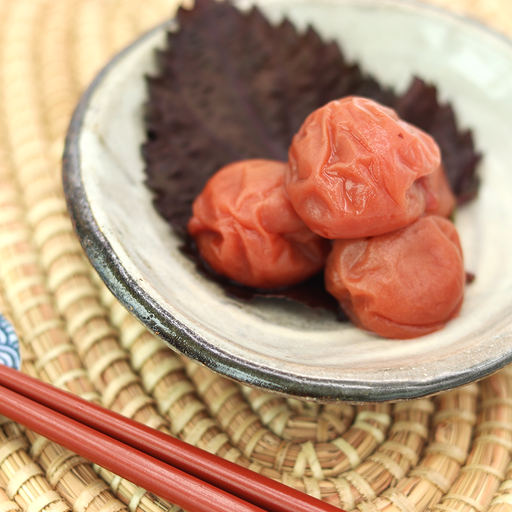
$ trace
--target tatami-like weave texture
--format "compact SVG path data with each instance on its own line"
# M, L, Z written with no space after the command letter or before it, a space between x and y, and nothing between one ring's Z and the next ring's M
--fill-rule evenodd
M11 318L21 338L25 372L229 459L350 511L420 512L429 509L439 512L512 512L512 371L508 368L482 382L437 397L390 405L317 405L297 402L235 384L177 356L136 322L101 285L82 253L68 217L61 184L60 161L66 127L81 92L112 55L149 28L170 17L176 7L176 0L0 0L0 310ZM175 507L53 443L0 416L0 512L20 511L133 512L178 511ZM512 3L508 0L436 0L439 5L476 18L512 37Z

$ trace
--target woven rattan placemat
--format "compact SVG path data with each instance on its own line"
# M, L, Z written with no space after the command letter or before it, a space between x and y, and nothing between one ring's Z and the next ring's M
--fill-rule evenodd
M175 0L0 0L0 311L11 318L21 338L24 371L238 463L349 510L399 512L420 512L428 508L443 511L475 512L512 510L512 371L508 368L482 382L433 398L404 403L359 406L306 404L242 387L177 356L139 325L115 300L93 274L74 235L63 197L60 174L60 161L67 124L81 92L108 58L144 31L172 15ZM0 512L19 510L95 512L157 512L178 509L53 443L0 417ZM445 7L471 15L512 37L512 2L508 0L444 0Z

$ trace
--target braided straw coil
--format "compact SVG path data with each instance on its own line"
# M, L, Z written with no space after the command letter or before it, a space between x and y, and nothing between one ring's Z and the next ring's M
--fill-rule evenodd
M308 404L238 385L176 355L132 318L101 284L82 254L67 214L60 179L60 157L68 121L81 92L110 57L144 31L171 16L177 6L175 0L0 0L0 310L10 318L19 332L25 372L172 435L350 511L373 512L461 512L512 512L512 374L509 367L483 381L436 397L403 403L354 406ZM114 512L177 512L179 508L0 416L0 512L39 511ZM512 5L506 0L435 0L437 4L480 19L512 37Z

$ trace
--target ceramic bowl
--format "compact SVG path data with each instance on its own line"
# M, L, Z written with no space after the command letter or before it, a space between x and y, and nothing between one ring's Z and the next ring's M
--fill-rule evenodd
M257 2L264 13L275 23L286 16L301 30L311 23L325 39L340 41L349 60L356 60L383 83L404 91L414 74L437 85L442 99L452 102L461 126L471 128L478 148L484 155L480 171L482 181L478 199L458 211L456 221L465 254L466 269L477 277L468 288L461 313L440 332L407 341L384 339L335 320L334 316L280 300L258 300L247 304L226 297L216 284L204 279L179 249L180 241L153 208L151 192L145 187L140 145L145 141L143 111L147 93L144 76L156 72L154 50L164 46L167 23L148 33L116 57L95 80L79 104L69 129L64 160L64 184L70 213L85 252L111 291L142 323L176 351L236 381L291 397L321 402L393 401L430 395L483 378L512 361L512 173L509 166L512 161L512 43L477 24L425 5L395 0L268 0Z

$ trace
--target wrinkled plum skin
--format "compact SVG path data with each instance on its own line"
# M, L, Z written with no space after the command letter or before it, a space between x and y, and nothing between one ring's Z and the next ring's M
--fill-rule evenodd
M447 218L451 216L455 208L456 203L456 199L450 188L443 165L441 164L438 169L431 174L429 179L431 180L429 186L433 191L436 196L438 205L434 208L427 209L427 212Z
M457 316L462 304L465 281L465 274L460 243L455 227L449 220L436 215L427 214L400 230L373 237L336 241L326 263L325 278L326 289L339 301L341 307L354 324L387 338L406 339L424 335L439 330L451 319Z
M364 98L349 97L328 104L310 115L294 138L290 148L288 164L269 160L244 160L227 165L214 175L194 202L188 230L205 262L219 274L249 287L274 290L296 284L312 276L325 267L325 288L338 302L342 310L355 325L387 338L409 339L437 331L458 314L463 300L465 274L460 243L455 227L447 218L452 214L456 202L441 164L439 148L430 136L399 119L394 111Z
M311 277L323 268L330 246L329 242L309 230L293 209L284 192L283 183L286 163L267 160L246 160L230 164L219 171L211 178L193 204L193 216L188 223L188 231L195 241L201 255L216 272L247 286L269 289L292 285Z
M289 169L285 181L285 190L295 210L309 228L321 236L331 239L340 239L373 236L398 229L412 222L425 212L437 209L437 198L429 186L430 180L421 178L432 173L441 165L439 148L431 137L417 128L399 119L394 111L371 100L358 97L347 97L330 103L312 113L305 121L293 140L289 152Z

